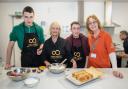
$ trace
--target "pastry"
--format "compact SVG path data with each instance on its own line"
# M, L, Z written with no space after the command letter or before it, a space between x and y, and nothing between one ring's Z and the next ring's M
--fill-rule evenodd
M72 77L76 78L74 79L81 81L79 82L84 82L92 79L93 77L93 75L87 72L85 71L87 70L82 70L80 71L79 71L72 73Z

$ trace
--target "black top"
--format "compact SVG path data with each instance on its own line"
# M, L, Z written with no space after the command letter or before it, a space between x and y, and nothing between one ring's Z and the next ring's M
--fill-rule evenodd
M59 36L56 43L53 43L52 38L49 38L49 39L45 41L42 54L43 60L44 62L46 60L51 63L58 63L62 62L65 58L69 60L66 62L66 63L70 61L72 58L71 51L70 47L67 46L70 46L66 44L68 44L66 40L60 37Z
M128 53L128 36L124 41L123 43L124 51L127 55Z
M76 62L77 64L77 68L84 68L85 66L86 60L86 56L89 56L90 49L89 51L90 47L89 49L88 38L87 37L80 33L79 36L79 38L73 38L73 37L72 33L69 37L68 36L66 40L67 40L69 44L69 48L70 47L72 52L73 58ZM72 67L72 64L71 65Z
M35 32L33 33L26 33L25 30L25 25L23 25L24 29L24 36L23 47L21 57L21 66L24 67L38 67L42 65L41 58L41 56L39 55L37 55L37 48L39 48L40 43L39 38L37 34L36 28L35 27Z
M82 46L83 50L84 50L84 55L86 59L86 56L89 56L89 53L90 53L89 43L88 43L88 38L82 34L80 34L80 38L73 38L72 35L71 35L66 39L68 41L70 48L72 48L72 45L78 47ZM72 42L72 41L74 41ZM81 38L81 39L80 39ZM73 44L72 43L73 43ZM81 44L82 43L82 44Z

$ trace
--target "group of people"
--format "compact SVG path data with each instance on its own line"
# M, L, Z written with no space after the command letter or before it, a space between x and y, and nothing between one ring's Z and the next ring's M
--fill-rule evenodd
M20 24L14 27L11 33L10 34L10 39L7 50L7 58L5 68L7 69L11 67L11 58L12 50L16 41L17 41L18 45L22 52L21 53L21 66L24 67L38 67L43 65L47 66L51 64L52 63L59 63L66 59L65 63L69 68L73 67L74 68L83 68L92 66L98 68L113 68L113 74L118 77L122 78L123 74L120 72L116 70L117 66L116 56L115 52L115 48L112 42L111 36L106 32L105 32L100 23L99 19L94 15L89 16L87 19L86 24L88 31L88 37L84 36L80 31L81 26L80 26L79 22L75 21L71 23L71 25L70 29L72 33L70 36L65 39L64 39L60 36L61 28L60 24L57 22L52 22L49 29L51 37L45 41L43 33L43 29L34 22L34 16L35 14L33 8L29 6L28 6L23 9L23 17L24 21Z

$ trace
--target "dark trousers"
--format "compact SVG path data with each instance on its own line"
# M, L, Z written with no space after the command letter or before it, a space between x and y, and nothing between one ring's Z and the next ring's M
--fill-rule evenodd
M128 60L126 66L128 69Z
M122 63L122 57L117 56L117 67L120 68Z

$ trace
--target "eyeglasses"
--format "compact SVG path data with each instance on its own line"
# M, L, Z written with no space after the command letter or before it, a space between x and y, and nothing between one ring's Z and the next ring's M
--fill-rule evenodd
M97 24L97 21L92 21L94 22L89 22L88 25L93 25Z

